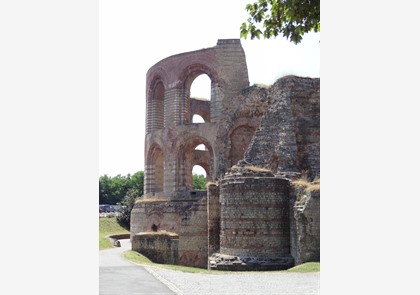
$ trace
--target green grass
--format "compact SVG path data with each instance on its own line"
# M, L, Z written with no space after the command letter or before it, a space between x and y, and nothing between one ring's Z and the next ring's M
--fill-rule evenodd
M126 234L130 232L124 228L120 226L116 220L116 217L105 217L103 218L99 218L99 250L107 249L113 247L111 241L107 236L115 234Z
M318 262L309 262L307 263L301 264L287 270L287 272L301 273L314 272L320 272L320 263Z
M155 263L143 255L135 251L128 250L123 253L123 257L128 260L138 264L151 266L160 268L191 273L216 274L231 273L240 273L236 272L215 270L209 270L200 268L175 265L161 264ZM119 225L116 220L116 217L110 217L108 218L99 218L99 250L101 250L113 247L111 241L106 236L118 234L126 234L130 232ZM309 262L294 267L284 271L269 271L272 272L295 272L299 273L314 272L320 272L320 262Z

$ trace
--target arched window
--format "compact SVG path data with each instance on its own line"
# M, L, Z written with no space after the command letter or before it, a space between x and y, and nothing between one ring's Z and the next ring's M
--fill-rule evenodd
M192 123L205 123L205 122L202 116L198 115L199 114L194 114L193 116Z
M190 97L192 98L196 98L206 100L211 100L211 81L208 75L206 74L201 74L195 78L192 83L190 90Z
M194 165L192 171L192 188L194 189L201 190L206 190L207 174L205 170L202 166L198 165Z
M205 145L204 144L200 144L196 146L195 150L200 150L205 151L206 149Z

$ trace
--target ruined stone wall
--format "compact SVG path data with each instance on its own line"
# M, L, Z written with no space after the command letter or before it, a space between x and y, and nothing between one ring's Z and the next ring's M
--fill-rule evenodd
M308 262L320 262L320 190L317 190L309 192L299 187L293 187L291 194L292 205L290 209L291 215L291 253L295 260L296 265Z
M246 177L227 177L220 182L221 216L220 252L224 254L251 257L259 257L276 258L281 256L290 254L290 240L288 202L288 184L286 180L272 177L260 177L256 178Z
M137 251L144 255L152 261L156 263L173 264L178 264L178 246L179 238L177 234L164 232L165 233L142 233L134 235L132 241L132 250Z
M131 240L138 234L151 231L172 232L179 235L177 264L207 268L207 258L212 255L212 268L245 270L281 269L286 268L297 262L315 260L319 250L319 203L314 195L303 208L295 205L294 195L289 192L290 178L304 173L312 178L320 174L320 102L319 79L289 76L279 79L270 87L256 85L249 87L249 83L245 55L239 39L218 40L215 47L174 55L160 61L149 69L146 79L145 193L143 200L136 202L131 215ZM195 78L205 73L211 80L211 100L205 101L190 97L190 88ZM193 165L201 165L207 173L207 181L218 182L208 187L207 192L192 191L192 169ZM269 169L260 175L248 170L247 166L255 166ZM192 123L193 114L200 114L206 123ZM206 147L205 151L194 150L201 143Z
M169 200L159 199L157 200L149 199L137 201L134 206L131 213L131 220L130 233L132 241L136 235L151 231L160 232L171 232L179 235L178 254L178 264L183 265L207 268L208 247L207 206L206 191L191 191L189 196L185 194L181 194L174 200Z
M221 208L219 190L219 186L214 183L207 186L207 193L208 197L207 202L208 233L208 255L209 257L220 250L220 222Z
M209 256L209 267L213 269L236 270L262 270L285 269L293 266L293 259L290 253L290 229L289 206L289 180L277 178L269 171L253 167L244 168L233 167L219 183L220 189L220 251Z
M312 177L319 175L320 169L320 119L319 115L320 103L320 87L319 78L304 78L293 76L286 76L278 80L268 89L269 105L261 120L261 123L244 157L244 162L261 167L265 167L271 169L276 173L285 175L299 173L306 170Z
M316 176L320 176L320 79L300 78L294 78L299 82L293 82L293 91L291 97L291 107L295 125L294 132L296 136L297 150L297 165L302 173L303 171L310 179L314 179Z
M215 163L216 167L216 180L221 179L228 170L240 160L244 158L244 154L253 138L255 131L260 126L261 118L267 107L267 89L255 86L251 86L244 89L232 97L225 101L223 109L223 117L221 118L217 134L218 150L216 156L219 160Z
M221 121L225 116L225 106L235 104L231 98L243 89L249 86L248 74L244 52L239 39L220 39L215 47L174 55L161 60L148 70L146 80L146 126L145 149L145 198L160 196L170 198L172 193L181 190L190 189L191 175L189 170L193 166L191 162L192 157L188 158L195 146L204 143L209 151L209 158L205 164L209 167L208 179L213 180L217 178L219 148L224 148L218 135ZM190 97L190 88L195 78L205 73L211 80L211 101L201 101ZM192 117L194 113L201 114L206 123L192 124ZM155 156L154 150L162 151L163 161ZM163 176L158 175L159 171L164 171Z

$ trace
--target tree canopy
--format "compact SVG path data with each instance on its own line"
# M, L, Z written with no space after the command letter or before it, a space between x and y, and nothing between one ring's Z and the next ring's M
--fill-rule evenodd
M304 34L311 31L320 32L320 0L260 0L252 4L247 4L245 9L249 12L250 17L240 26L240 37L246 39L249 34L252 40L255 38L260 39L261 34L266 40L281 34L290 41L296 44L300 43Z
M114 205L118 203L121 203L124 198L129 190L133 190L133 194L140 196L143 195L144 173L143 171L139 171L132 175L129 174L125 176L118 175L114 177L112 177L105 175L99 177L99 204L107 204Z
M201 190L205 190L206 188L206 177L204 175L193 173L192 177L193 181L193 189Z

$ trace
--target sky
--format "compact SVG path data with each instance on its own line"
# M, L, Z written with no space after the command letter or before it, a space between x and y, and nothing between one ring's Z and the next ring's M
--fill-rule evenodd
M209 1L143 1L123 0L119 1L101 0L99 4L99 176L106 175L111 176L133 174L138 171L144 171L145 101L146 74L149 68L161 60L172 55L216 46L218 39L240 38L240 26L249 16L244 7L252 0L230 1L221 0ZM259 39L240 39L246 56L250 86L256 83L271 85L280 77L290 74L308 77L320 77L320 33L305 34L302 43L295 45L282 36L269 40ZM192 96L206 97L208 88L205 76L199 76L192 86Z

